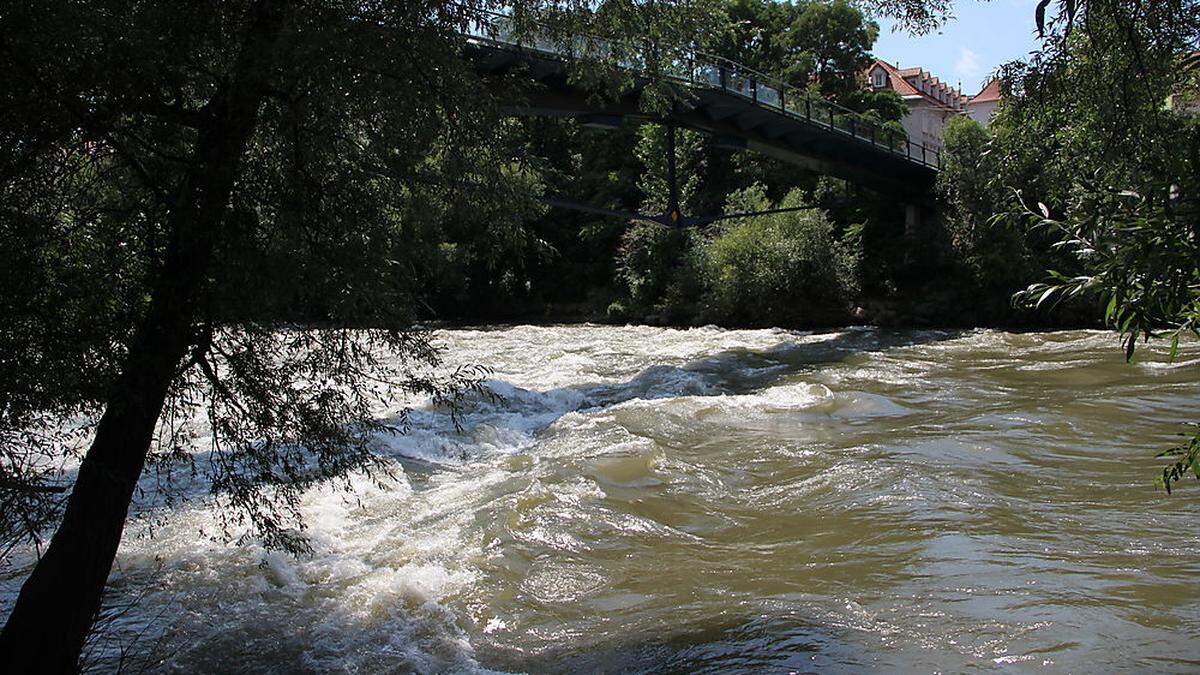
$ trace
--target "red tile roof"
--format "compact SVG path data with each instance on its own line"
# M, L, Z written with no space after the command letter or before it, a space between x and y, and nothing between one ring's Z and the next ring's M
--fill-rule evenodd
M890 64L882 60L878 60L868 68L868 73L874 70L876 65L883 67L888 77L888 87L895 90L902 96L918 95L923 96L921 92L912 86L903 76L904 71L900 71Z
M970 98L970 102L974 103L979 102L988 102L999 101L1002 96L1000 88L1000 79L993 79L985 85L979 93Z
M953 110L961 110L958 106L966 105L966 98L958 90L948 86L919 67L901 70L889 63L877 58L867 69L868 76L877 66L882 67L888 76L888 87L905 97L919 97L940 106ZM942 101L934 95L920 90L909 81L909 77L925 79L929 82L931 91L940 91L949 95L950 101Z

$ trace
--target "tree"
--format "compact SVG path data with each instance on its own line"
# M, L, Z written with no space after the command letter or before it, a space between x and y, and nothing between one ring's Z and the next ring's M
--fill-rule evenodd
M635 306L644 309L664 309L664 301L676 300L681 291L680 282L687 279L688 273L683 268L683 262L692 245L693 232L680 227L667 227L657 223L636 221L629 224L622 237L618 272ZM697 215L698 203L702 196L699 191L706 164L703 136L697 132L670 128L665 125L645 125L640 128L635 154L644 168L637 186L643 196L641 208L643 213L662 214L668 210L670 197L667 163L671 148L667 134L675 133L676 138L674 149L678 190L677 197L683 216Z
M215 500L225 506L230 537L261 536L267 545L301 552L305 546L296 507L300 492L313 483L341 480L352 469L383 470L366 445L373 435L394 427L372 417L379 404L413 392L447 401L478 384L478 372L437 373L438 351L427 334L409 329L412 287L399 279L393 254L433 200L450 212L486 202L491 220L517 223L537 211L510 148L496 138L496 107L461 55L463 32L487 6L474 3L365 3L238 0L190 3L93 0L75 3L6 2L0 10L0 195L0 235L10 267L0 277L0 345L13 348L0 357L0 503L38 509L20 523L4 514L10 540L57 518L58 528L24 585L0 636L7 667L20 672L72 671L97 609L139 478L148 465L197 461L184 439L191 423L207 423L212 439L208 460ZM71 449L53 421L65 413L79 413L89 440L63 509L55 498L71 479L56 466ZM666 34L690 35L688 6L661 2L642 14L649 25L676 23ZM517 3L519 18L540 8L534 3Z
M832 224L823 211L813 209L738 218L718 224L703 250L703 270L706 294L718 316L724 319L734 318L756 324L786 320L792 325L817 324L844 313L846 302L857 287L856 272L840 253ZM807 205L800 190L793 190L778 204L771 203L760 185L730 195L726 213L746 213L779 208L803 208Z
M810 2L803 6L803 10L793 21L785 38L792 49L806 56L811 65L810 76L817 84L822 95L839 100L858 92L862 87L862 71L870 61L870 51L878 35L878 25L866 19L861 10L845 0L834 0L830 2Z
M861 87L842 96L841 103L847 107L863 113L869 118L873 115L877 120L885 123L899 123L908 113L908 105L897 91L890 89L873 89L865 87ZM907 133L900 124L886 126L896 130L897 135L903 135Z
M1122 334L1127 359L1133 358L1138 339L1167 336L1175 352L1181 332L1196 332L1200 292L1200 251L1196 250L1200 217L1200 126L1162 104L1170 94L1180 91L1196 73L1200 10L1195 0L1170 0L1147 5L1110 0L1061 4L1053 15L1048 0L1038 6L1038 23L1047 32L1043 49L1028 63L1009 65L1004 74L1012 95L1001 107L996 123L1001 129L990 148L1005 184L1020 190L1010 216L1034 223L1034 233L1049 233L1058 248L1072 254L1072 270L1052 270L1047 281L1032 285L1015 297L1020 304L1038 307L1069 299L1098 298L1104 320ZM1190 470L1200 479L1199 440L1194 439L1165 453L1179 457L1162 472L1161 483L1168 489Z
M878 34L878 25L866 18L862 11L844 0L829 2L802 0L798 2L773 2L766 0L732 0L724 4L724 27L704 47L719 55L780 79L802 89L815 82L822 95L839 99L850 96L860 89L861 70L870 62L870 51Z
M635 155L644 168L638 186L644 196L642 207L645 213L664 213L668 206L669 195L667 162L669 149L668 134L672 132L668 126L650 124L641 127ZM677 128L674 132L676 137L674 149L679 202L685 213L696 216L697 201L701 198L699 190L707 159L704 153L704 136L698 132Z
M938 176L938 191L948 205L947 228L956 257L967 267L977 304L988 306L993 313L1002 312L1013 294L1041 272L1046 261L1035 258L1023 228L1009 219L993 217L996 212L1003 209L1011 194L997 178L996 154L988 151L991 138L989 131L970 117L961 116L950 119L943 132L942 169Z

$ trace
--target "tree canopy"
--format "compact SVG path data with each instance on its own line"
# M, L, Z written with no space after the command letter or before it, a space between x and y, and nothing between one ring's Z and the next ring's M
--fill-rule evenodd
M27 581L0 637L0 648L18 670L70 670L76 662L122 533L128 505L144 467L182 461L210 474L214 500L227 506L229 536L259 536L268 544L302 551L295 503L303 487L375 465L367 444L373 434L404 424L377 422L375 411L412 393L449 401L478 383L478 371L437 372L438 348L414 327L413 279L395 271L416 264L407 248L433 222L474 223L501 240L539 210L536 185L487 87L462 57L462 34L494 6L484 3L376 3L255 0L197 3L98 0L83 2L9 2L0 9L0 204L3 268L0 307L0 502L5 505L0 536L10 543L58 520L58 530ZM696 3L621 4L609 10L531 2L509 4L519 28L536 14L590 28L610 22L614 38L694 34L703 14ZM208 455L201 464L191 446L197 424L207 428Z
M813 85L825 96L840 100L860 91L861 71L870 63L870 51L878 35L879 26L864 16L862 10L844 0L825 2L814 0L775 2L768 0L734 0L723 6L722 26L706 47L720 55L782 80L793 86L804 88Z
M1045 247L1054 253L1039 259L1050 276L1016 295L1018 304L1037 309L1057 304L1086 305L1122 335L1126 357L1132 359L1138 341L1165 335L1175 351L1181 333L1196 333L1200 293L1200 251L1195 247L1200 214L1200 128L1195 117L1165 104L1172 94L1194 95L1200 40L1200 8L1194 0L1171 0L1147 4L1108 0L1077 3L1039 3L1037 17L1044 34L1042 49L1031 58L1001 68L1005 96L985 140L972 131L974 150L960 143L972 162L951 164L942 178L955 209L955 218L976 237L1012 239L1001 232L1024 232L1021 246ZM1190 469L1200 478L1195 439L1167 453L1181 457L1164 470L1161 482L1168 488Z

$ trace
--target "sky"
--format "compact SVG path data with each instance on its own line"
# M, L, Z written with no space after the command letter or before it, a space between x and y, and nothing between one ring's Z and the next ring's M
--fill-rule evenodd
M920 66L954 87L961 82L962 90L968 95L978 92L991 74L1002 63L1023 58L1037 47L1034 24L1035 0L955 0L954 5L954 18L939 30L926 35L914 37L901 30L894 33L890 20L876 17L881 29L874 50L875 56L904 68Z

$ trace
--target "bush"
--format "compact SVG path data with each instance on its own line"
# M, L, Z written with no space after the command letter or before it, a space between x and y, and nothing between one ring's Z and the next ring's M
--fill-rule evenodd
M690 232L643 221L637 221L630 225L622 239L618 265L619 277L627 287L632 303L643 310L653 308L661 302L676 279L681 262L689 245Z
M862 225L852 225L838 238L825 211L814 209L733 219L707 231L669 228L649 223L633 223L626 232L620 252L619 270L629 294L629 304L615 303L608 313L613 318L638 315L653 322L797 325L829 322L841 319L849 299L858 294L862 247ZM790 191L779 204L771 203L760 184L730 195L725 213L753 212L806 206L801 189Z
M627 319L630 314L629 310L621 300L614 300L606 307L606 318L610 321L623 321Z
M947 228L955 256L967 269L977 290L1002 306L1007 306L1009 297L1039 275L1039 268L1033 252L1029 249L1020 223L1009 218L995 217L1011 208L1011 196L996 183L999 168L989 150L991 146L991 134L978 123L964 115L951 119L944 131L943 164L938 179L938 189L949 205Z
M852 223L843 231L835 250L837 275L844 292L850 298L860 296L862 289L862 269L865 252L864 234L865 224L861 223Z
M844 311L846 302L854 292L857 254L851 243L844 247L835 239L832 225L824 212L814 209L736 219L723 226L704 247L703 268L705 295L718 320L759 324L791 324L820 322ZM760 185L730 195L727 212L745 212L804 206L801 191L793 190L776 206L767 199Z

